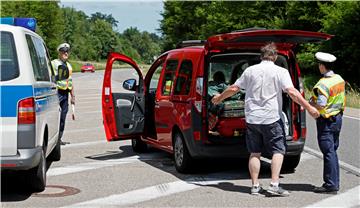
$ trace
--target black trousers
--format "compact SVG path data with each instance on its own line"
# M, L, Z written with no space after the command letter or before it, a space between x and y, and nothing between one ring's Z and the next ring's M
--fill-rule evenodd
M68 90L58 90L58 96L60 104L61 111L60 120L59 138L62 138L63 133L65 126L66 117L68 110L68 99L70 91Z

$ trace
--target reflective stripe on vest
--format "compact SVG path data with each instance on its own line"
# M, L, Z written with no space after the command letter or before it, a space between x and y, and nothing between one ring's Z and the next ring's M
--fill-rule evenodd
M314 86L313 91L313 96L316 100L317 99L318 93L317 94L318 91L322 94L328 98L327 103L325 107L321 110L319 111L322 116L326 118L336 115L340 112L344 110L345 106L345 82L340 75L334 74L333 76L329 77L324 77L320 79L318 83Z
M69 62L66 62L66 66L68 67L69 71L69 75L68 79L64 80L59 80L57 81L57 85L58 89L65 90L71 90L72 88L72 68ZM61 60L57 59L56 59L51 62L53 67L55 71L55 75L58 75L58 67L64 63Z

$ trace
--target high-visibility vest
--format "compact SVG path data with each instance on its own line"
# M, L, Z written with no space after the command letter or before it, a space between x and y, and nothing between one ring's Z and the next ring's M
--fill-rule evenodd
M323 117L328 118L332 116L336 115L341 112L344 111L345 105L345 82L340 75L335 74L329 77L322 77L314 87L312 91L313 93L313 99L317 101L318 93L319 92L324 95L327 99L327 103L325 107L321 110L319 112Z
M165 83L165 89L163 94L166 95L170 95L171 88L172 84L172 80L167 80Z
M64 63L64 62L59 59L56 59L51 62L54 70L55 71L55 75L59 75L58 69L60 65L64 65L65 64L69 71L69 77L66 79L61 80L57 80L57 85L58 89L65 90L71 90L72 88L72 68L69 62Z

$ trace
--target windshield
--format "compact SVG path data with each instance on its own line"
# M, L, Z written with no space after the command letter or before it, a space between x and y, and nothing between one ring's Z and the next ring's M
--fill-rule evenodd
M3 81L7 81L18 77L19 75L19 70L16 51L13 35L9 32L1 32L0 35L1 39L0 56L0 72L1 70L0 76L0 80Z

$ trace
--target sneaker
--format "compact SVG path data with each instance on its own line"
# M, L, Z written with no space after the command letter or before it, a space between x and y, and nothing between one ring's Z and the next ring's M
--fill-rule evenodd
M261 185L257 186L252 186L251 191L251 195L258 195L263 191L263 187L262 189Z
M267 192L273 195L280 196L281 196L285 197L290 195L289 191L288 191L284 189L279 186L273 186L271 183L267 191Z

